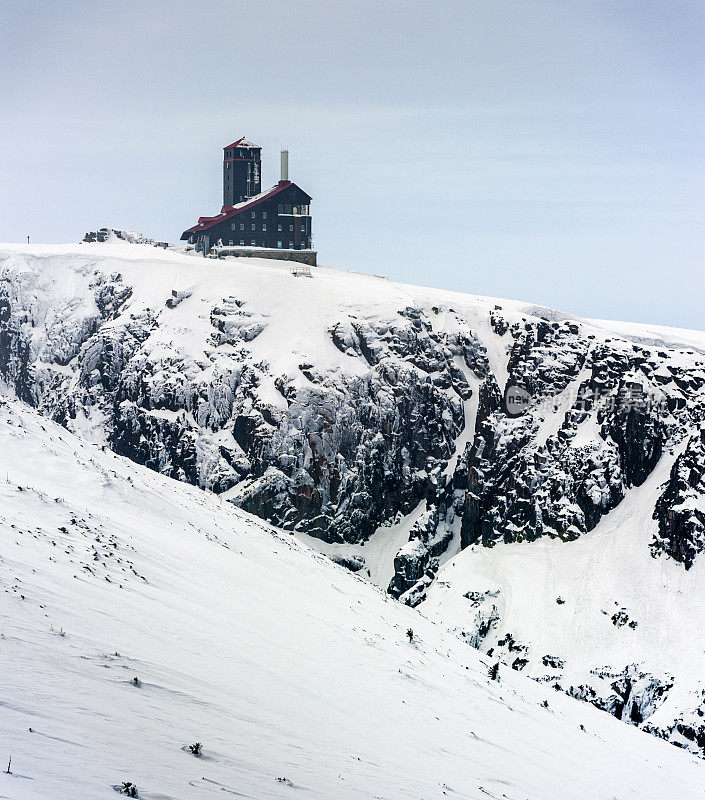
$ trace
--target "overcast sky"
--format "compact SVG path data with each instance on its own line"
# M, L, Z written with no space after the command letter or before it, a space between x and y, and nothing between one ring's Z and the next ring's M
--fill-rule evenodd
M84 231L105 225L125 227L174 242L198 217L220 211L222 147L243 134L263 148L263 187L278 180L278 149L290 148L290 177L312 196L314 243L323 264L388 275L396 280L541 303L580 315L705 328L705 3L701 0L346 0L168 1L0 0L0 46L2 127L0 161L0 241L64 242L81 240Z

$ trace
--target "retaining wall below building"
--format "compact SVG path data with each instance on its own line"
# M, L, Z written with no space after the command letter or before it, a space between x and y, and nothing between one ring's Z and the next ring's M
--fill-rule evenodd
M220 246L212 249L212 254L219 258L234 257L267 258L269 259L291 261L302 263L311 266L316 266L317 262L317 252L310 250L300 250L271 248L273 249L241 246Z

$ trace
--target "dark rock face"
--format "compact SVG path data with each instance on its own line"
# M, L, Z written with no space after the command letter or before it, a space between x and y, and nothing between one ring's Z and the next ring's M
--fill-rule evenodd
M334 556L330 559L352 572L358 572L364 568L365 563L363 558L355 556L348 557L340 556Z
M663 493L657 502L654 512L654 518L658 520L659 530L651 546L652 554L665 553L689 569L693 566L695 557L705 549L705 462L705 426L699 432L689 439L687 447L674 463Z
M425 597L425 588L429 585L438 569L438 558L447 548L453 535L449 530L439 530L437 509L432 507L412 526L408 543L396 554L394 562L395 574L388 588L389 593L396 598L400 598L413 587L417 587L416 591L404 600L412 606L418 605Z
M544 535L570 540L595 527L603 516L620 502L629 488L643 484L659 461L668 442L678 441L692 424L702 418L705 377L699 365L688 374L686 391L677 381L665 380L659 354L625 342L591 345L572 322L507 327L514 339L508 364L508 382L529 391L533 401L528 414L510 420L498 404L498 394L486 387L484 391L493 398L480 403L474 441L467 454L467 489L462 527L462 545L532 540ZM584 442L579 435L589 421L599 428ZM550 424L550 417L563 413L562 424Z
M230 500L282 527L304 531L325 540L356 542L366 539L385 520L413 509L423 497L436 498L441 474L464 423L462 403L471 394L463 369L485 376L489 367L482 347L469 331L459 334L436 333L423 311L409 306L389 320L342 318L328 334L338 349L368 366L358 377L322 372L312 363L301 362L298 374L272 375L266 362L254 363L249 346L268 326L268 318L237 297L228 297L209 309L210 334L201 360L189 356L171 339L170 308L147 309L132 304L133 291L119 274L82 272L91 299L69 330L47 310L33 309L28 299L34 288L3 281L0 297L0 371L19 396L71 428L89 418L118 453L165 474L221 493L238 486ZM278 400L265 403L259 390L263 383L271 384ZM31 349L35 328L46 327L41 349ZM52 362L66 369L49 370Z
M461 399L470 392L465 378L453 360L459 357L478 371L486 368L479 343L469 338L437 336L416 309L403 309L397 320L384 324L353 319L337 324L330 333L336 348L352 357L363 358L370 368L364 377L340 381L335 376L320 374L308 363L299 367L311 386L298 389L294 380L281 378L277 387L289 406L274 430L249 422L245 434L237 440L251 459L252 473L264 476L243 488L235 503L282 526L304 531L329 541L357 542L368 538L383 520L394 517L397 512L408 513L423 497L435 497L442 468L453 452L453 442L463 426ZM267 470L277 469L278 480L267 479ZM253 396L250 420L259 401Z
M592 686L581 685L577 687L571 686L566 690L569 695L588 702L622 720L634 725L640 725L653 714L664 701L673 685L673 679L661 679L638 669L636 665L628 665L620 672L611 672L606 668L592 671L599 677L609 680L610 693L601 693Z
M643 389L641 384L621 380L618 389L618 398L624 398L627 402L619 403L613 414L609 415L603 412L602 417L605 421L604 438L610 437L615 444L619 453L620 467L627 487L638 486L644 482L655 466L661 456L665 437L664 424L657 407L650 407L643 398Z
M0 279L0 374L4 382L8 384L20 400L31 404L35 398L33 377L30 370L30 347L28 339L20 334L23 325L27 324L28 316L24 314L21 308L13 307L14 299L11 295L12 286L9 278Z
M469 544L493 547L547 536L570 541L595 528L629 491L646 483L664 458L674 465L653 512L659 526L651 554L673 558L688 570L705 547L705 360L699 353L598 335L589 325L536 309L525 314L479 307L465 316L448 306L400 302L399 307L353 311L343 304L320 335L335 358L325 368L318 352L296 352L292 366L276 371L274 354L259 347L275 320L238 295L205 301L195 289L172 289L146 298L117 271L102 269L86 258L69 269L76 296L57 295L57 278L26 262L0 264L0 380L8 390L62 424L105 443L120 454L167 475L223 495L229 501L285 529L302 531L329 543L360 543L414 511L407 542L397 551L388 592L412 606L421 603L443 560ZM703 748L705 710L675 721L672 730L651 726L650 715L670 690L668 680L628 667L598 677L606 686L581 685L567 690L619 717L669 739L680 737ZM502 623L497 592L467 592L472 624L459 635L516 669L530 671L530 643L519 643L509 632L495 639ZM513 418L506 413L502 399L508 385L528 393L526 412ZM543 655L544 679L560 687L561 656ZM611 622L630 636L638 621L618 608ZM354 572L371 566L358 556L345 555L338 562Z
M550 323L546 321L527 322L523 325L514 324L510 329L513 339L508 364L509 382L528 391L533 398L552 396L561 393L577 375L585 362L589 348L589 341L581 336L579 327L573 322Z
M40 305L35 298L51 294L40 271L6 267L0 278L0 377L17 395L69 427L92 431L119 453L170 476L228 496L228 500L282 527L302 531L330 542L363 542L383 523L426 503L427 514L410 529L409 543L397 554L390 592L410 603L420 602L451 542L456 549L476 542L488 546L549 536L570 540L595 527L631 487L643 484L663 455L705 417L703 359L681 351L677 368L670 353L619 339L598 341L575 320L507 316L499 307L487 311L483 336L490 337L495 361L465 318L448 307L404 305L375 317L340 310L339 318L325 333L331 346L356 363L353 372L321 368L314 354L302 353L295 370L274 375L269 360L253 358L253 348L272 322L261 310L235 296L202 306L191 291L169 291L146 307L120 272L105 272L87 263L72 272L84 292L54 308ZM678 460L657 512L660 532L656 548L689 565L702 547L702 513L681 507L686 493L702 494L701 450L695 441ZM509 383L529 393L528 411L513 419L503 409L502 392ZM178 344L184 331L171 321L190 308L188 337L199 336L200 356Z
M543 665L555 669L564 669L564 661L556 656L544 655L542 659Z

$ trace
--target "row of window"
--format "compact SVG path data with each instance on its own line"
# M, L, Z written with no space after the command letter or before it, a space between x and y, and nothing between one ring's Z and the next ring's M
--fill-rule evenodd
M255 240L251 240L250 246L255 247L260 246L264 248L270 247L266 242L262 242L259 246ZM295 245L293 241L288 241L288 249L295 249ZM281 240L277 242L277 248L282 249L285 243L284 244ZM239 246L245 246L245 242L242 238L239 242ZM229 240L229 246L234 246L234 240ZM306 243L302 242L302 246Z
M231 150L225 150L225 158L249 158L253 159L256 158L256 149L250 150L239 150L235 151Z
M309 216L309 205L296 206L292 206L288 204L279 204L278 209L278 214L285 214L303 216ZM250 211L250 219L257 219L257 211ZM261 220L267 220L267 211L261 211ZM229 189L229 185L225 188Z
M249 228L253 231L257 230L257 226L255 223L251 223ZM288 232L294 232L294 224L288 224ZM262 222L261 229L265 233L267 230L267 224ZM238 223L231 223L231 230L237 230ZM244 231L246 227L244 223L239 223L239 230ZM306 231L306 227L305 223L301 223L300 231L304 232ZM282 224L278 224L277 227L278 232L282 232L284 227Z
M309 215L309 205L307 204L298 205L286 204L278 204L278 213L281 214Z
M261 212L261 219L266 221L267 217L267 213L268 212L265 211ZM249 214L251 219L256 219L256 213L257 212L253 211Z

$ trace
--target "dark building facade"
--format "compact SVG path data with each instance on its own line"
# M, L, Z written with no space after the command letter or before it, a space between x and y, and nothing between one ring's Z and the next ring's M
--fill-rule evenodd
M261 148L242 138L224 148L223 173L223 206L233 206L261 193Z
M221 246L228 249L228 255L236 255L238 248L246 249L251 256L252 248L282 251L299 251L301 257L292 252L292 260L304 260L302 251L307 251L305 262L315 264L315 255L312 251L312 237L310 207L312 197L288 179L288 152L282 151L282 171L280 181L268 190L261 191L260 164L261 148L241 139L224 148L223 195L226 200L219 215L211 217L200 217L197 224L185 231L180 238L193 244L206 255L214 248ZM284 252L276 254L278 258L287 258ZM273 257L261 252L261 257Z

